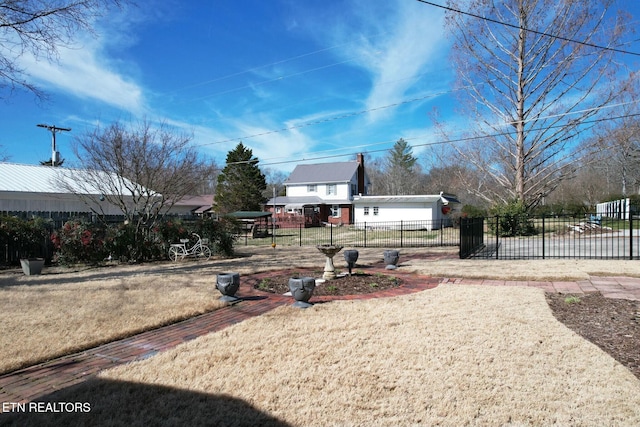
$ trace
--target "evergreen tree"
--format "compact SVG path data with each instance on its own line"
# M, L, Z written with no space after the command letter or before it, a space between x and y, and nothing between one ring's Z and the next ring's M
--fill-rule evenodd
M257 166L258 159L253 158L252 150L239 143L235 148L227 154L225 166L218 178L215 200L218 212L223 214L238 211L260 211L265 200L263 193L267 186L265 176Z
M385 171L386 193L392 195L406 195L415 194L419 184L419 172L416 158L413 155L412 147L401 137L394 145L386 159Z

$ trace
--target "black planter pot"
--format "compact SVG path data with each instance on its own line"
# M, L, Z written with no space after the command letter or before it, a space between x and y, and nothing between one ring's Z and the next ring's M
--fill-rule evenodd
M397 267L397 266L399 259L399 251L395 250L385 250L384 253L384 262L386 266L385 268L390 270L398 268Z
M231 302L237 301L239 298L234 295L238 291L240 283L240 274L233 272L231 273L223 273L217 275L216 283L216 287L223 295L220 299L224 301Z
M347 263L349 274L350 277L352 273L352 268L355 267L359 254L357 250L345 250L344 252L344 256L345 260Z
M293 305L297 307L303 308L307 308L313 305L308 302L312 295L315 288L315 279L311 277L302 277L300 278L290 278L288 283L289 289L293 297L296 301Z

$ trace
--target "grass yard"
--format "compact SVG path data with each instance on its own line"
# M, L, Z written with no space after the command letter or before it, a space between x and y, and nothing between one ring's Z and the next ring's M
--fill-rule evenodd
M444 285L428 291L400 297L321 304L306 310L284 307L189 342L148 359L101 372L96 378L48 397L57 402L88 402L92 411L78 414L21 414L13 425L29 422L39 425L229 425L308 426L347 425L359 426L562 425L570 426L640 425L640 381L608 355L561 324L553 316L540 289Z
M367 229L357 228L350 226L335 227L287 228L279 228L275 230L275 241L278 246L314 246L318 244L326 244L331 242L338 245L357 247L410 247L415 246L420 247L446 245L455 245L459 243L459 230L449 227L437 230L398 230L367 227ZM254 238L250 236L240 235L237 242L238 246L269 246L273 241L272 236L261 238Z
M36 276L25 276L5 273L0 276L0 322L2 329L0 336L0 374L9 371L130 335L155 327L203 313L224 306L218 299L220 295L215 288L215 275L170 274L167 270L146 271L132 267L91 269L81 272L74 272Z

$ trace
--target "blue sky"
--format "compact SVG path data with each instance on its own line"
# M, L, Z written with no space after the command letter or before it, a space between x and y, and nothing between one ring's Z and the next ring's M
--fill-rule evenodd
M71 140L100 124L105 126L117 120L127 123L143 120L171 125L176 131L190 134L203 155L223 165L227 152L241 141L260 159L260 165L287 172L304 158L314 162L350 160L356 152L371 152L371 156L380 155L401 137L416 145L413 153L420 154L421 145L437 140L429 115L437 108L445 121L456 121L450 91L453 77L447 58L450 44L443 29L443 10L412 0L373 1L369 0L305 1L290 0L227 0L205 1L151 0L112 14L96 23L97 36L80 35L74 48L60 50L59 63L36 62L28 57L21 58L33 81L51 96L48 102L38 103L31 94L18 92L0 102L0 145L12 162L34 164L50 158L51 134L35 124L45 123L74 129L57 135L58 151L72 165ZM640 51L640 45L628 49Z

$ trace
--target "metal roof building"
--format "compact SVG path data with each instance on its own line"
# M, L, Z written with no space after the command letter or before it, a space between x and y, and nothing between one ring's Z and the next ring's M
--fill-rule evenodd
M0 162L0 213L71 213L75 212L82 213L91 212L91 207L108 215L121 215L122 211L115 206L100 200L104 191L91 184L98 177L106 182L116 183L121 180L103 172L89 171L56 167L18 164ZM120 185L109 186L115 190L110 194L115 194ZM89 198L94 201L92 207ZM92 197L80 197L86 195Z

